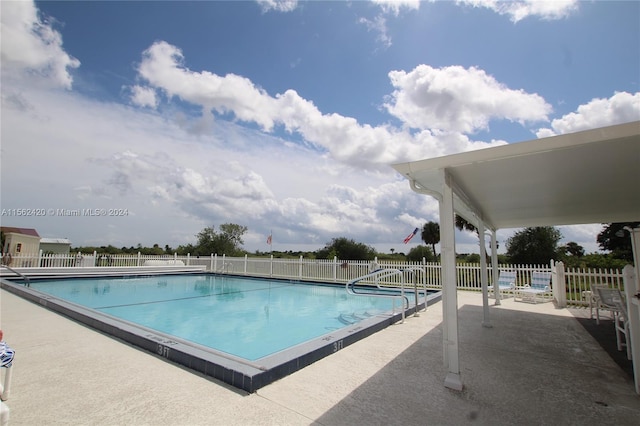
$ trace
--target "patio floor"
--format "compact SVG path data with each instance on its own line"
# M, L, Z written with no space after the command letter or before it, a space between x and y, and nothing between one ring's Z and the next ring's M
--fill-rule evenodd
M634 391L633 381L567 309L556 309L552 303L534 305L505 300L501 306L491 306L492 328L482 327L482 301L480 293L458 292L461 369L465 388L461 393L444 388L441 301L416 317L408 317L405 323L391 326L250 395L180 367L86 327L0 289L1 324L6 340L16 351L11 394L6 404L11 408L10 425L63 424L121 425L169 424L184 425L458 425L462 424L493 425L511 424L526 425L560 424L637 425L640 417L640 397Z

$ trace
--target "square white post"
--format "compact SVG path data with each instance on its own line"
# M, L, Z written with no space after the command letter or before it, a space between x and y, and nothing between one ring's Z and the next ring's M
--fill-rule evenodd
M497 251L497 240L496 231L494 230L491 234L491 247L492 277L493 281L492 282L494 293L495 301L494 305L501 305L501 297L498 280L499 276L498 262Z
M442 268L443 335L444 357L445 366L448 370L444 385L450 389L461 391L463 386L460 374L459 357L457 303L457 285L455 247L453 195L452 187L449 175L445 175L442 197L439 207L440 219L441 260Z
M485 233L484 223L479 220L478 227L478 232L480 248L480 262L481 284L483 303L483 320L482 324L484 327L491 328L488 296L488 289L487 266L486 257L485 238L484 231Z

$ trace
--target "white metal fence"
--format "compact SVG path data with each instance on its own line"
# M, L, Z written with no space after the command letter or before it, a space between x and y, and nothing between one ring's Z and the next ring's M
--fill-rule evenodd
M53 268L60 267L124 267L171 265L204 266L208 272L309 281L345 283L379 268L391 268L415 271L405 278L408 284L416 284L434 289L441 289L441 263L420 262L374 261L357 261L333 259L288 259L257 257L197 256L122 254L77 253L68 255L56 254L46 254L41 252L35 255L23 254L8 258L4 257L4 262L9 261L12 268L31 267ZM588 302L583 293L590 290L592 284L607 284L611 287L624 290L622 270L613 269L592 269L562 268L566 293L567 304L587 306ZM481 269L479 264L459 263L457 267L457 287L462 290L481 291ZM503 264L498 266L498 270L515 270L517 274L516 285L528 284L532 271L556 272L556 265L517 265ZM400 276L395 275L386 279L382 284L392 285L399 284ZM490 264L488 283L492 283Z

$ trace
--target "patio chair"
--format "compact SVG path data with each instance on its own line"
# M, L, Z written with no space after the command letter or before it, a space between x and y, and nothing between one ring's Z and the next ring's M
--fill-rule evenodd
M613 313L615 330L616 332L617 350L622 351L622 346L626 347L627 357L631 361L631 348L628 342L628 333L629 323L626 306L626 302L621 291L617 289L600 287L596 287L596 291L598 294L599 302L604 308L609 310Z
M504 270L499 272L498 285L500 296L501 299L512 296L515 289L515 284L517 271L513 270L509 271ZM494 286L490 284L488 291L489 297L494 297Z
M533 303L553 301L553 295L551 289L551 272L539 271L532 271L531 280L529 284L524 286L518 286L514 292L514 300L519 301Z
M612 320L615 314L606 306L602 304L599 294L597 290L600 288L609 289L609 284L590 284L590 297L589 301L590 313L590 318L593 319L593 312L595 309L596 318L596 322L598 326L600 323L600 310L607 310L611 312Z
M12 370L12 366L2 368L5 372L4 373L4 378L0 384L0 401L5 401L9 398Z
M4 379L0 381L0 401L5 401L9 398L11 380L12 370L13 361L15 352L4 341L0 340L0 370L4 370Z

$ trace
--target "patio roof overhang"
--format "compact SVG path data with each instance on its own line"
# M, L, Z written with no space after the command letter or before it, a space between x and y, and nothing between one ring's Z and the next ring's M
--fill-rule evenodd
M495 231L504 228L640 221L640 120L623 124L447 156L392 165L395 169L408 179L413 191L438 198L440 209L443 297L443 334L444 360L448 370L445 386L459 390L463 387L460 371L458 349L457 294L455 261L454 212L479 228L482 269L482 281L485 316L483 324L490 327L487 291L484 232L487 228L492 231L493 271L497 275ZM640 370L640 326L638 304L632 306L630 331L634 369ZM639 258L636 250L634 289L640 288L637 283ZM640 375L636 372L636 391L640 393ZM640 230L636 229L632 238L639 238Z
M396 164L392 166L410 181L413 188L441 194L446 175L451 178L454 195L454 210L476 226L481 219L492 230L517 227L636 221L640 219L640 120L629 123L485 149L418 161Z

